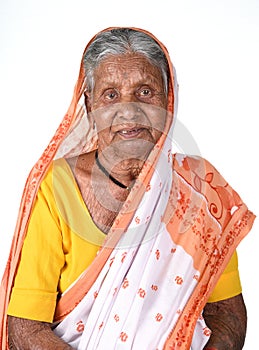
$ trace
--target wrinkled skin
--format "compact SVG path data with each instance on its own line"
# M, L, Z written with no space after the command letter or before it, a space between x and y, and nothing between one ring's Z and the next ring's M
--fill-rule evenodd
M8 341L10 350L68 350L73 348L67 344L57 337L51 329L51 325L47 323L36 321L19 318L8 316Z
M138 175L150 151L165 129L166 123L170 122L170 118L166 111L167 103L162 77L159 69L155 67L146 59L142 55L136 54L125 54L127 55L111 56L103 60L94 72L95 83L93 91L86 93L86 102L90 123L96 127L98 134L98 153L102 155L102 162L105 168L109 170L115 178L127 183Z
M246 333L247 321L247 317L246 310L243 298L241 294L238 296L214 303L208 303L205 307L203 315L208 326L212 331L211 337L205 349L213 348L221 350L241 350L243 347Z
M241 350L243 346L246 332L246 311L241 293L240 295L223 301L214 303L210 303L205 306L204 313L204 317L207 324L212 329L212 334L210 340L204 349L227 350ZM9 316L8 322L9 338L9 342L11 350L44 350L68 350L73 348L66 344L53 333L50 324L36 321L22 319Z
M164 92L162 79L159 69L153 66L142 56L129 54L104 60L95 71L95 83L94 90L86 93L86 105L89 113L90 123L96 127L98 134L98 147L101 161L114 177L128 186L138 175L150 151L161 135L165 127L166 123L170 123L170 117L166 112L167 100ZM223 301L207 304L204 311L204 317L207 324L212 329L212 336L204 349L233 350L241 350L244 342L246 330L246 311L242 296L240 295ZM71 160L71 166L84 199L94 221L99 228L106 232L112 224L122 204L127 197L127 192L111 184L110 197L106 198L107 206L98 201L98 196L92 192L93 185L92 180L96 181L95 187L98 191L102 191L103 183L102 174L94 169L94 155L90 153L81 156L75 160ZM53 350L65 350L73 349L56 336L51 328L52 324L8 316L8 323L9 345L11 349L24 350ZM106 186L100 196L108 193ZM125 153L130 152L130 156L125 157ZM109 209L114 207L113 212Z

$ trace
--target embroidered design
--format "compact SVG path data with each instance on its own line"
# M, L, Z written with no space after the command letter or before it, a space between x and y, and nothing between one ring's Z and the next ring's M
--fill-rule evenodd
M141 288L138 290L138 293L141 298L145 298L146 294L145 290Z
M117 322L119 322L120 319L118 314L115 314L114 316L114 320Z
M182 285L183 283L183 278L179 276L177 276L175 277L175 281L178 285Z
M76 323L77 328L76 326L77 333L78 332L80 333L83 332L85 327L83 322L81 319L80 321Z
M122 255L121 262L123 263L127 255L127 252L124 252Z
M208 337L211 335L211 331L208 327L204 327L203 330L203 334Z
M110 263L109 266L111 267L114 261L115 257L113 257L110 259Z
M122 288L126 289L129 285L129 282L127 278L125 278L122 285Z
M152 283L151 289L154 291L157 291L158 290L158 286L157 285L153 285Z
M155 253L157 261L158 259L159 261L160 256L160 252L158 248Z
M125 332L121 332L120 334L120 338L122 342L126 342L128 338L128 336Z
M122 259L123 264L118 264L120 271L112 270L117 268L113 258L109 260L107 252L104 248L96 259L103 264L93 264L97 272L95 281L89 283L87 278L92 271L91 265L77 283L72 286L60 299L57 306L57 318L61 319L64 315L68 315L56 328L75 323L81 330L83 325L81 318L91 316L102 331L110 332L112 328L100 321L114 315L116 320L128 320L132 313L127 314L127 307L131 300L142 305L149 301L157 322L161 321L163 317L170 317L179 311L179 320L170 334L173 340L170 346L174 349L190 343L197 318L210 287L206 282L210 279L206 276L205 283L201 280L194 293L189 289L183 297L194 297L188 299L187 305L175 304L175 310L169 309L166 314L161 310L164 300L159 300L160 305L155 303L159 299L155 293L148 293L138 286L151 286L152 291L164 291L170 295L171 289L176 290L175 284L193 284L193 276L197 276L193 270L188 277L181 269L182 260L191 257L195 267L195 257L204 257L206 264L200 263L202 277L206 274L216 274L222 265L226 256L243 229L249 220L249 214L236 222L233 228L220 241L220 247L218 237L227 225L232 215L236 214L242 203L217 172L200 159L190 158L180 155L181 161L181 170L174 170L175 177L172 186L168 204L166 192L171 185L171 153L171 138L173 128L166 130L167 136L155 145L143 167L142 174L130 193L132 200L127 201L127 211L119 214L116 219L110 233L120 234L125 233L130 225L135 228L134 223L148 222L145 229L155 228L159 230L166 226L166 231L162 233L166 237L170 236L179 249L172 248L171 253L168 249L171 243L161 250L163 259L156 253L157 260L161 259L155 270L151 265L149 270L145 267L136 282L130 279L130 286L125 276L131 273L134 278L143 266L142 262L137 264L140 256L146 264L148 252L152 249L144 251L144 247L148 240L143 244L137 247L138 255L130 261L131 265L127 265L129 259L121 256L121 251L115 251L117 247L112 246L118 259ZM85 88L83 68L82 68L70 108L40 160L33 169L28 180L24 194L20 215L25 220L20 220L16 240L19 244L15 248L15 260L20 251L26 226L36 192L41 179L58 149L59 145L65 141L65 136L72 133L79 122L86 116L84 110L80 105L79 100ZM99 290L113 301L108 307L121 306L119 317L115 312L108 315L109 311L101 319L99 315L103 312L101 298L97 298ZM169 271L167 277L171 282L171 276L176 276L174 282L162 286L164 279L160 280L154 274L161 267ZM96 138L87 139L86 135L89 130L84 131L84 143L88 149L83 151L92 151L96 146ZM140 196L132 196L143 186L143 193L147 184L146 190L143 199L148 199L148 204L138 208ZM121 291L129 296L131 284L135 288L129 303L126 297L121 305L118 301ZM169 84L169 110L173 113L172 102L173 87ZM171 207L166 216L163 207L155 204L158 200ZM175 264L180 271L170 270L168 267L173 260L181 264ZM135 219L127 216L129 207L134 207ZM121 332L119 338L125 343L128 339L127 332ZM77 315L75 320L80 322L70 322L77 311L84 313L84 317ZM159 243L152 238L154 252L158 251ZM193 199L202 198L200 205L193 204ZM159 150L163 147L165 157L161 157ZM155 218L163 218L157 227ZM144 301L136 298L136 291ZM186 265L189 273L190 265L187 260ZM163 179L155 178L157 172ZM81 295L79 289L85 283ZM152 172L152 166L156 166L156 171ZM166 258L166 252L170 256L168 262ZM123 290L116 285L129 289ZM140 229L137 234L143 234ZM151 283L157 280L157 285ZM152 323L156 325L153 316ZM69 152L62 152L68 156ZM154 254L150 260L154 261ZM101 261L100 256L106 258ZM154 299L147 299L151 295ZM64 327L70 331L71 327ZM144 238L147 231L141 236ZM146 326L144 321L141 326ZM73 331L78 331L72 326ZM114 340L119 340L117 335Z
M140 223L140 219L137 215L137 217L135 217L135 221L138 225Z
M157 322L161 322L163 318L163 317L161 313L157 313L155 317L155 319Z
M151 184L149 182L148 185L146 187L146 192L150 191L151 189Z

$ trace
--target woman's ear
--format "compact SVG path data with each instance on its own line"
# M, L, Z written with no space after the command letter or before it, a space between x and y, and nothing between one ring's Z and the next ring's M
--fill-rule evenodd
M87 112L88 113L92 112L91 111L91 97L89 92L88 91L84 91L84 99Z
M95 122L93 116L91 112L92 110L91 101L91 97L89 92L87 91L85 91L84 94L85 104L87 112L87 115L90 126L94 129L95 129Z

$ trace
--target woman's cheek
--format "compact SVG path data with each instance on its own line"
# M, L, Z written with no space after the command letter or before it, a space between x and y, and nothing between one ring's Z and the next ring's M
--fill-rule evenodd
M149 118L151 126L152 126L153 132L160 134L161 134L164 132L167 118L167 113L164 109L156 108L152 108L151 112L149 114Z

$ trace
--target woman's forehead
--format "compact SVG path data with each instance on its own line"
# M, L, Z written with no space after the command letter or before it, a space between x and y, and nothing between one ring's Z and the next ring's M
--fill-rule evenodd
M154 77L159 80L162 80L162 75L159 68L150 62L147 58L140 54L132 53L120 55L110 55L103 59L95 70L94 75L96 80L97 79L103 80L108 78L112 80L116 80L116 78L131 79L133 74L137 77Z

